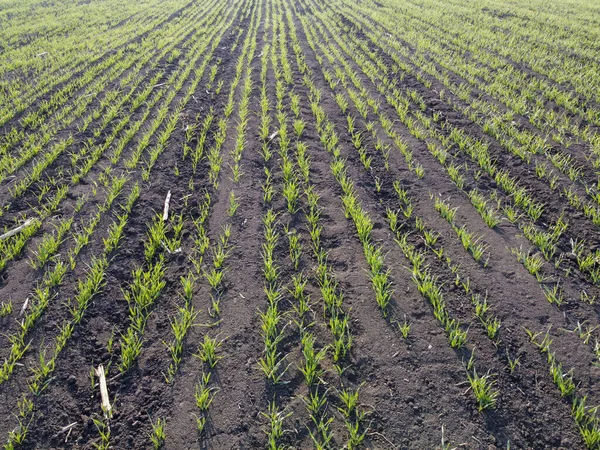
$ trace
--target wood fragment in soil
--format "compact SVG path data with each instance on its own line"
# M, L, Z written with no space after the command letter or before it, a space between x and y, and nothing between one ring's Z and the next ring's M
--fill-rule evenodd
M111 416L111 405L109 399L107 386L104 368L101 364L95 371L95 372L99 379L101 397L102 405L102 409L107 416Z
M17 234L30 225L35 222L36 219L32 218L31 218L27 220L23 223L23 224L7 232L2 235L0 235L0 240L3 240Z
M165 199L163 214L163 221L165 221L168 219L169 209L170 207L171 191L169 190Z

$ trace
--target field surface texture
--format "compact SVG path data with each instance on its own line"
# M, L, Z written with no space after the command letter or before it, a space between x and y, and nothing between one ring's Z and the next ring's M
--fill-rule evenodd
M600 449L600 235L600 6L592 1L444 0L0 0L0 437L4 449L416 449Z

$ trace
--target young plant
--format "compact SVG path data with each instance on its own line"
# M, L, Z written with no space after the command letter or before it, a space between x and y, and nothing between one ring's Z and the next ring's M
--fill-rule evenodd
M486 409L493 409L496 407L497 399L499 393L495 388L496 381L492 379L489 371L487 374L482 376L478 375L476 370L473 370L473 373L467 373L470 386L476 398L477 405L480 412Z
M404 321L402 324L398 323L397 324L399 330L402 336L405 340L408 339L409 334L411 326L408 322L405 313L404 317Z
M161 449L163 445L166 438L165 425L166 427L166 419L158 418L156 422L152 422L152 431L150 435L150 439L155 450Z
M203 342L200 345L198 353L196 356L209 366L213 370L215 368L219 360L222 359L222 356L217 355L217 350L221 345L223 341L218 341L205 334Z
M278 409L274 401L269 403L268 412L263 412L260 414L268 420L268 425L265 431L267 435L267 450L283 450L284 447L279 443L284 434L283 421L293 413L287 413Z

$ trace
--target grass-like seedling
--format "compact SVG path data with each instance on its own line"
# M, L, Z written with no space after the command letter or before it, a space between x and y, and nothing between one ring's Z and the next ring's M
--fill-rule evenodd
M152 431L150 435L150 439L153 447L156 450L162 448L164 443L166 439L166 431L165 433L166 420L162 418L157 418L156 422L152 422Z
M100 436L100 442L94 444L94 448L98 450L108 450L110 447L110 437L111 433L109 425L105 423L102 419L92 418L92 420Z
M164 260L161 255L158 261L145 271L141 268L133 270L133 281L130 285L129 289L123 291L124 298L128 302L130 315L131 324L125 333L122 337L121 348L121 361L119 365L120 372L127 372L132 366L141 352L142 338L148 316L151 310L150 309L160 294L166 283L163 279L165 269Z
M495 388L496 381L494 380L489 372L485 375L481 376L477 374L476 369L472 373L467 373L470 386L476 398L478 410L481 411L488 409L494 409L496 406L497 400L499 393Z
M200 345L198 352L196 356L199 358L212 369L215 368L218 362L222 357L217 354L217 350L221 345L223 341L218 341L205 334L203 342Z
M483 300L479 294L474 294L472 297L472 303L475 308L475 315L479 320L484 327L490 339L494 339L497 337L499 330L501 326L501 320L493 315L488 314L489 310L489 306L487 302L487 298L483 298Z
M406 317L406 315L404 315L404 320L403 324L397 323L398 329L404 339L408 339L409 334L411 327L411 326Z
M546 299L551 303L560 306L563 301L563 293L561 288L560 288L558 282L551 287L544 285L543 288Z
M469 191L469 197L473 205L481 216L488 227L493 229L500 223L500 219L497 214L492 207L488 205L488 202L485 198L480 192L475 189Z
M315 345L315 337L309 333L305 333L302 338L302 351L304 359L304 364L298 368L304 376L306 384L310 387L314 385L321 377L324 372L320 366L326 355L329 348L324 347L317 351L314 347Z
M517 368L521 365L520 359L519 357L515 358L511 358L507 349L506 357L507 355L508 367L511 374L515 372Z
M214 388L209 386L211 376L209 372L202 374L200 381L196 384L195 393L195 399L197 408L202 412L207 412L213 400L216 393Z
M544 258L538 254L531 254L531 250L527 253L521 248L512 248L511 253L516 256L519 261L521 262L530 274L535 276L538 282L543 282L545 278L541 270L544 264Z
M165 344L171 356L172 361L165 377L169 383L173 380L178 367L181 362L184 345L184 339L189 329L193 324L197 314L191 304L187 303L184 307L180 307L177 315L170 322L173 335L173 341L167 344Z
M240 203L236 197L235 198L235 194L232 190L230 193L229 200L229 206L228 213L230 217L234 216L237 210L240 205Z
M300 119L296 119L293 124L294 130L297 137L299 138L301 137L306 125L304 121Z
M0 318L2 318L6 317L11 314L13 309L13 305L11 301L2 301L0 304Z
M268 421L267 428L265 432L267 435L267 448L270 450L282 450L283 446L279 443L284 434L283 421L292 414L283 410L279 410L274 402L269 403L268 412L261 413Z

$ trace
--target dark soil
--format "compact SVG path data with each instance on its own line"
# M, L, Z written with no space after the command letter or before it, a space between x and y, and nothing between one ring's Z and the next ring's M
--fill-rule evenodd
M108 369L108 390L115 411L108 422L111 449L149 449L153 423L166 419L166 449L267 449L267 413L270 402L277 404L286 416L281 444L294 449L315 448L310 435L316 431L304 403L310 391L299 369L303 356L291 289L293 277L303 273L311 300L311 321L318 349L333 342L321 295L307 218L308 204L304 195L297 212L289 213L282 193L281 138L275 134L267 141L274 157L266 163L260 151L261 52L276 41L272 17L281 13L269 1L222 2L217 24L233 21L216 46L195 92L182 110L176 109L192 81L194 70L167 107L169 115L178 110L180 120L146 181L141 177L149 152L135 170L124 165L161 107L157 104L115 165L105 153L80 184L70 182L70 154L83 149L88 138L103 142L113 130L113 123L96 138L91 132L103 119L95 119L85 133L76 134L77 123L56 133L57 141L75 132L74 144L45 170L43 178L15 200L9 180L0 187L0 200L6 211L0 221L8 230L23 217L35 215L41 186L50 179L59 181L50 188L49 197L64 183L70 192L19 255L8 263L0 275L0 300L13 301L13 313L0 320L0 357L9 357L12 336L20 330L19 310L39 284L45 272L29 263L43 237L52 233L59 218L74 217L74 229L81 230L107 197L100 185L106 167L128 178L122 194L102 216L89 244L85 247L26 340L30 345L9 379L0 384L0 430L6 438L18 425L18 403L24 395L35 404L23 449L92 448L99 444L100 394L91 370L101 364ZM327 398L333 438L330 448L347 448L348 435L341 412L340 389L359 389L364 449L431 449L438 448L499 449L585 449L571 410L572 397L562 398L551 377L546 357L531 343L524 329L549 333L557 360L573 373L578 397L588 396L590 406L600 402L597 383L599 372L592 348L571 331L579 323L594 328L600 323L598 306L579 301L582 290L594 297L600 291L567 255L558 268L550 261L543 268L548 281L559 281L565 296L560 308L547 302L541 286L511 253L510 248L530 247L518 225L505 221L489 230L465 194L472 187L508 200L488 175L475 176L475 163L456 147L450 155L457 165L467 164L465 189L459 189L427 148L427 142L413 136L358 64L333 37L349 33L367 43L391 72L395 66L387 47L369 38L372 24L366 20L359 31L344 14L344 1L332 6L316 1L282 2L283 10L289 12L314 83L322 94L320 103L340 138L339 148L361 204L373 222L372 241L383 248L394 291L390 317L384 317L376 302L363 249L352 221L345 216L341 189L331 171L332 156L321 143L310 100L290 39L285 44L293 75L283 102L289 133L293 134L290 92L300 97L300 116L307 124L300 140L306 144L311 166L310 181L321 205L322 247L343 296L343 308L349 317L353 346L340 375L328 353L319 390ZM442 83L430 76L429 89L414 74L403 73L398 89L416 91L425 102L424 115L440 114L444 121L487 143L495 161L546 205L538 224L544 231L563 213L570 225L558 242L558 253L570 254L572 239L585 238L594 250L600 243L598 229L532 172L532 167L509 153L452 105L463 103L451 93L441 100ZM132 270L145 266L144 245L153 219L171 191L170 216L181 214L185 220L180 252L165 254L165 285L146 323L142 351L134 367L125 374L118 373L122 336L130 325L129 308L123 293L132 282ZM211 288L203 276L197 278L192 302L197 316L185 339L182 361L172 383L164 380L171 360L165 344L172 340L171 323L182 304L180 279L193 269L196 221L206 192L212 198L205 228L213 248L228 225L232 229L218 319L213 313ZM387 209L398 210L395 182L400 181L413 200L414 214L439 235L437 243L471 288L466 292L445 259L436 258L412 220L404 221L404 230L440 284L450 314L468 331L468 345L453 350L428 301L417 290L409 263L398 246L386 220ZM58 358L45 390L38 396L29 395L28 382L44 351L49 356L61 325L70 318L70 305L95 256L103 253L103 239L136 181L142 192L130 215L119 249L111 253L104 285ZM267 306L263 268L263 217L271 207L278 215L279 238L275 253L283 295L280 308L286 324L280 349L289 367L280 384L267 383L257 363L263 355L260 314ZM338 59L327 59L324 48L335 49L356 74L366 93L377 101L426 173L422 179L415 176L371 109L365 121L352 103L342 114L334 95L347 92L340 82L331 88L324 74L345 68ZM215 144L240 56L251 70L252 83L241 179L235 184L231 175L245 72L233 93L234 111L228 120L218 187L209 180L210 167L206 154ZM214 396L203 435L198 435L195 387L206 367L195 355L206 334L220 341L218 366L210 371ZM487 267L474 261L449 225L434 208L431 195L449 199L457 211L456 220L485 241L490 258ZM141 71L140 92L160 69L164 71L159 84L192 60L191 41L214 35L211 26L184 35L176 47L182 53L174 62L159 57ZM480 374L492 373L499 395L496 409L479 412L464 369L473 354ZM196 169L182 157L188 126L200 126L211 110L214 117L205 142L205 156ZM503 322L498 339L490 339L474 313L472 294L486 296L492 312ZM347 129L347 115L354 117L372 161L371 170L365 170ZM334 28L315 32L320 43L312 50L307 23L321 23L323 11L341 15ZM271 109L271 133L276 129L277 75L269 63L266 87ZM292 266L284 223L297 231L303 250L298 269ZM180 24L202 4L192 2L170 14L161 28ZM392 147L387 170L367 126L370 121L383 143ZM264 201L265 166L272 172L276 193L271 205ZM63 86L62 82L7 124L7 130ZM241 204L235 215L229 215L231 190ZM60 244L57 259L75 245L71 237ZM411 325L409 337L404 340L397 326L405 320ZM203 270L210 270L214 255L208 250L202 260ZM31 169L33 160L14 173L17 180ZM485 10L495 18L510 18L504 10ZM207 88L212 64L219 70L211 88ZM157 145L164 123L150 140L149 149ZM107 89L116 88L128 71L108 83ZM90 197L82 209L74 211L82 195ZM245 41L257 43L250 60ZM132 17L121 20L110 31L125 27ZM142 109L132 112L130 122L141 119ZM513 373L507 365L517 357L520 363ZM288 38L291 30L284 12L282 19ZM152 32L139 33L133 42L147 38ZM83 74L84 67L73 71L72 80ZM204 54L194 63L197 70L204 63ZM584 181L593 182L594 174L584 174ZM515 118L531 128L526 117Z

